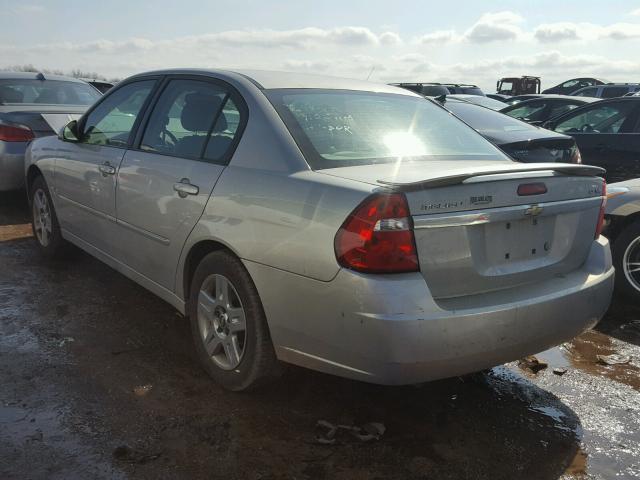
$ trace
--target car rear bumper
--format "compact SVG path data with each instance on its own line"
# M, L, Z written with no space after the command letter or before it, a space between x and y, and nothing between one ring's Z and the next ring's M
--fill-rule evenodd
M0 191L20 190L24 185L25 170L24 161L27 142L8 142L0 141Z
M410 384L470 373L523 357L569 340L597 323L609 307L613 286L614 273L607 239L601 237L593 245L587 260L580 270L533 285L527 285L492 293L436 302L432 298L421 274L374 276L343 270L330 282L319 282L251 262L245 262L255 282L263 302L277 354L281 360L333 374L380 384Z

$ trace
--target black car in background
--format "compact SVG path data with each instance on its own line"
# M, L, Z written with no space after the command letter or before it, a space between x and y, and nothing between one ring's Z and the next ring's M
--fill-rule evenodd
M422 95L434 97L442 95L455 94L461 94L485 96L484 92L477 85L463 84L447 84L431 82L429 83L392 83L391 85L397 86L409 90L413 91Z
M544 95L540 94L524 94L522 95L512 96L505 100L505 102L509 105L514 105L519 103L525 101L542 97Z
M595 86L609 83L608 81L591 77L585 77L581 78L576 78L568 80L551 88L543 90L541 93L546 94L571 95L578 90L585 87Z
M479 132L483 136L500 148L515 160L528 163L537 162L557 162L580 163L580 153L576 146L576 142L571 137L537 127L482 106L458 99L446 97L437 97L436 101Z
M511 98L511 96L502 94L492 93L488 93L487 92L486 97L494 99L502 102L505 103Z
M573 96L580 96L602 98L612 98L625 96L630 93L634 93L640 91L640 83L609 83L609 84L587 87L583 88L572 93Z
M586 97L577 97L562 95L545 95L544 97L536 98L524 101L511 105L499 110L502 113L534 125L541 125L545 122L583 105L600 100L596 98Z
M559 133L570 135L574 138L580 150L583 163L602 167L606 169L606 181L611 183L640 177L640 97L624 97L602 100L577 108L544 124L545 128L551 129Z

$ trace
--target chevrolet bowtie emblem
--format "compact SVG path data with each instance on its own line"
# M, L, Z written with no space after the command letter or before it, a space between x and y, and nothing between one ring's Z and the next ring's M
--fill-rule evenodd
M538 205L532 205L532 206L525 210L524 214L527 216L537 216L541 214L544 208Z

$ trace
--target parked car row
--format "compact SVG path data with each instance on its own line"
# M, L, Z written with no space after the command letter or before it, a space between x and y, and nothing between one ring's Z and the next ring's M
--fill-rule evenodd
M608 211L609 226L606 233L613 243L612 251L617 270L617 283L619 290L635 300L640 299L640 210L639 191L640 173L640 97L634 96L604 100L588 97L546 94L530 94L512 98L512 104L496 112L479 106L471 106L472 96L451 95L437 97L439 102L516 160L521 162L540 161L555 161L580 163L599 166L606 169L605 178L609 183L631 181L631 187L625 183L613 183L614 187L623 186L618 192ZM547 128L536 128L541 125Z

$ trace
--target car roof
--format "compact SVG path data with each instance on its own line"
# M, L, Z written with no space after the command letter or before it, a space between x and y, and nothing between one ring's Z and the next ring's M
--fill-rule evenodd
M78 83L87 83L82 80L71 77L59 75L55 75L46 73L32 72L22 72L4 71L0 71L0 80L19 79L45 80L56 80L73 82Z
M399 86L407 85L440 86L445 86L445 87L449 86L456 87L473 87L477 88L477 85L472 84L458 83L450 83L428 82L400 82L398 83L390 83L390 85Z
M381 93L390 93L403 95L421 97L420 95L405 89L390 85L362 80L303 73L263 70L251 70L199 69L168 69L141 73L133 77L155 75L188 74L200 74L224 77L235 77L240 76L248 80L260 89L335 89L365 91Z
M518 107L523 105L546 101L550 99L553 100L568 100L581 102L585 103L591 103L597 101L602 101L602 98L592 97L580 97L565 95L546 94L544 95L538 96L527 99L511 105L505 108Z

